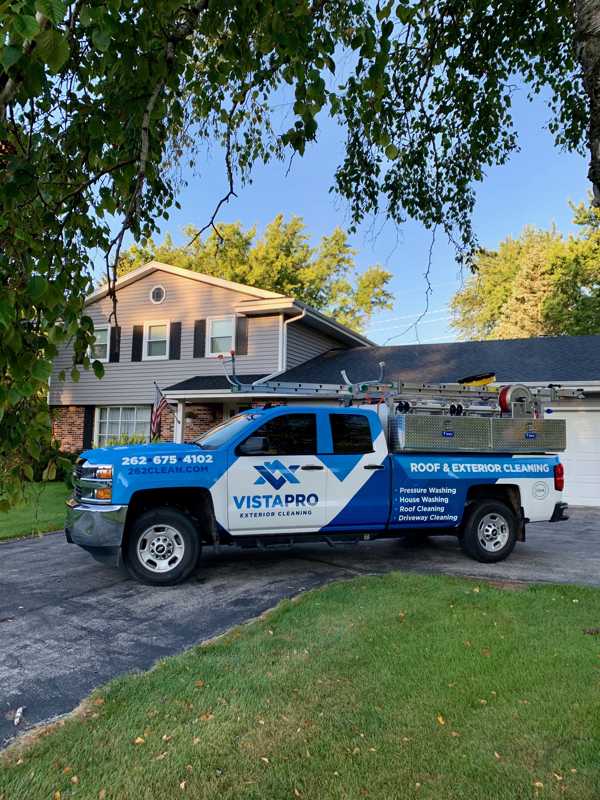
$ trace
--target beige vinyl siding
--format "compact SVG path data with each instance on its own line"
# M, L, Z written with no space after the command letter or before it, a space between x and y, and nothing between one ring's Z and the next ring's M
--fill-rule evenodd
M287 332L287 357L286 368L290 369L335 348L345 348L341 342L314 329L301 322L293 322L288 325Z
M193 358L194 320L234 314L234 308L240 301L248 300L249 295L194 281L159 271L118 290L117 321L121 329L120 363L105 363L105 376L99 381L91 371L81 370L80 382L74 383L69 377L72 364L72 347L63 348L55 362L51 382L49 401L51 405L147 404L154 400L154 380L163 388L194 376L223 374L223 364L216 358ZM239 374L268 374L278 369L279 316L272 315L261 317L248 317L248 355L237 357L237 370ZM181 360L158 360L131 362L132 337L133 325L167 320L182 323ZM113 305L109 298L103 298L87 306L87 313L97 325L106 324ZM164 286L167 294L164 303L154 305L149 298L150 289L158 284ZM63 368L67 374L67 381L59 382L58 375Z

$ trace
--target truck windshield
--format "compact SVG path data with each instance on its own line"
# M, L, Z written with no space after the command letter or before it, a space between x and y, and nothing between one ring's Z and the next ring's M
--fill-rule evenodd
M216 449L244 430L247 426L258 418L257 413L249 413L247 414L240 414L211 429L194 441L194 443L205 449Z

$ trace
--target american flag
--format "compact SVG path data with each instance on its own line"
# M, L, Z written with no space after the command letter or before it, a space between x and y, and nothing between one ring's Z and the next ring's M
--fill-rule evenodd
M167 407L168 403L165 397L161 391L157 383L155 381L155 398L151 414L150 426L151 438L153 439L160 435L161 419L162 410Z

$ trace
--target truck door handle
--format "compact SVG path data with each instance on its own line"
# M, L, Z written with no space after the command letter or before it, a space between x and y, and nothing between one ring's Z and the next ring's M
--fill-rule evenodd
M308 471L323 470L324 468L323 466L319 465L315 465L309 464L311 465L305 465L301 466L301 469L304 470Z
M369 465L364 465L364 469L369 470L381 470L385 469L385 465L371 464L367 464Z

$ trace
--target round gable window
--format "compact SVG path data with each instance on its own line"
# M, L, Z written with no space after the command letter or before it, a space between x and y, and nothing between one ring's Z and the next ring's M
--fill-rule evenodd
M150 294L150 298L152 303L156 304L160 304L165 300L166 296L166 291L164 287L159 285L152 288Z

